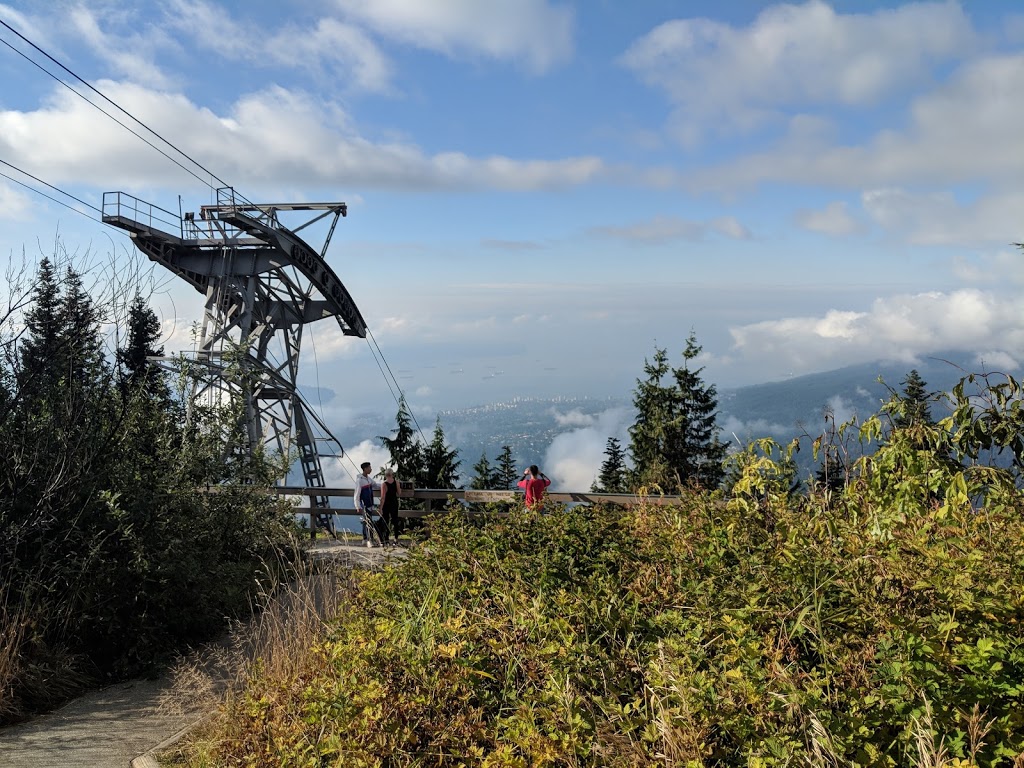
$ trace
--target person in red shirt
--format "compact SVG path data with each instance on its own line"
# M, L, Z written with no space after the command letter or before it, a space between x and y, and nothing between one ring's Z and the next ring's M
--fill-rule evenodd
M550 479L543 473L539 469L537 465L531 465L528 469L524 471L524 478L518 482L518 487L525 489L525 502L528 509L541 509L543 505L543 498L545 490L551 483Z

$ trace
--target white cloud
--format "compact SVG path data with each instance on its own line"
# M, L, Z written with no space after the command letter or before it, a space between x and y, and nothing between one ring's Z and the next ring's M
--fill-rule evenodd
M6 180L0 179L0 220L19 221L23 220L29 216L32 209L32 201L27 193L6 182ZM8 170L0 165L0 173Z
M711 130L749 130L780 116L780 108L828 104L855 106L872 104L928 77L930 64L963 54L974 42L974 33L964 11L955 3L917 3L867 14L842 14L816 0L800 5L776 5L762 11L748 27L740 28L706 18L680 19L665 22L632 44L620 61L650 85L663 89L677 109L674 119L677 136L691 145Z
M902 189L890 188L865 191L862 196L863 207L873 220L889 232L915 245L973 245L991 243L1007 244L1021 237L1020 215L1024 207L1024 191L987 195L968 203L960 203L950 192L915 194Z
M858 416L858 412L855 405L838 394L828 399L827 406L832 413L835 424L842 424L850 421Z
M345 335L334 319L324 319L309 326L306 332L310 347L309 353L315 353L317 362L326 362L342 359L351 359L361 354L366 347L366 341L357 337Z
M695 189L728 191L768 181L823 185L858 190L880 187L904 187L922 184L959 184L970 183L1005 184L1016 189L1024 172L1024 152L1020 151L1019 127L1024 121L1024 103L1019 96L1024 89L1024 54L984 56L959 66L944 84L911 101L906 128L881 130L861 145L831 146L831 137L819 130L808 132L804 120L792 119L789 134L768 151L743 155L728 163L688 173L686 178L673 177L669 183L682 183Z
M769 422L764 419L756 419L749 421L744 421L733 415L727 413L724 419L720 421L720 437L725 442L736 448L745 446L752 440L768 436L774 437L781 440L792 437L794 430L793 424L788 426Z
M735 217L720 217L707 222L690 220L675 216L656 216L650 219L623 226L606 226L594 227L589 230L593 234L628 241L649 244L662 244L680 240L691 241L700 241L711 231L733 239L749 239L751 234Z
M80 5L71 9L67 17L76 38L86 43L95 55L107 63L117 75L134 82L160 89L170 88L173 81L158 67L153 58L156 51L170 45L164 34L149 24L144 25L145 32L136 31L130 34L120 35L108 32L101 28L100 21L92 10Z
M363 0L335 0L335 5L345 13L384 36L453 57L469 53L504 60L522 61L533 72L544 72L555 64L568 58L572 52L573 12L568 6L554 6L543 0L490 0L484 4L476 0L433 0L429 4L416 0L378 0L369 4Z
M579 408L570 410L566 413L562 413L556 409L552 409L552 413L559 427L587 427L592 426L597 423L598 417L591 414L585 414Z
M797 212L794 218L798 226L806 230L834 236L845 236L856 233L862 229L861 224L849 214L846 203L842 201L834 201L826 206L824 210L810 210L804 209Z
M1014 251L1002 250L994 253L981 253L970 256L958 255L952 259L952 273L960 282L976 284L1024 284L1024 253L1020 250Z
M242 97L225 116L197 106L181 94L155 92L133 84L101 82L98 87L116 102L148 124L161 126L161 131L207 167L215 167L220 176L246 189L272 183L275 188L292 183L309 191L321 186L368 187L410 189L487 189L524 190L562 188L587 182L603 174L603 163L596 157L577 157L558 160L520 160L498 156L475 158L455 151L428 156L415 144L376 143L354 132L344 111L306 95L277 87ZM62 90L55 91L46 105L34 111L0 111L0 154L24 158L24 167L54 183L84 183L103 188L151 188L160 182L195 188L196 180L185 177L183 172L80 99Z
M248 62L257 65L303 69L322 75L344 86L351 84L365 91L390 91L393 72L389 60L362 29L331 18L322 18L309 28L287 23L272 33L236 20L223 8L203 0L173 0L166 13L166 23L207 50L231 60Z
M1011 355L1004 350L991 350L978 353L975 358L975 362L985 370L990 371L1016 372L1020 367L1020 356L1016 357Z
M340 458L329 458L322 461L326 487L353 487L354 479L360 473L359 466L363 461L369 461L373 468L372 472L375 476L380 468L390 465L390 453L376 441L371 439L366 439L353 446L345 446L345 456ZM348 507L352 508L350 499Z
M576 491L589 489L594 481L604 460L604 453L608 438L617 437L623 446L629 445L627 430L630 423L629 412L624 408L613 408L598 414L594 419L593 425L563 433L555 437L548 448L542 469L552 480L552 491L563 489Z
M722 235L733 239L746 240L752 237L750 231L739 222L735 217L729 216L724 216L712 220L709 224L710 229Z
M806 372L877 359L912 361L930 352L952 349L985 349L1001 351L1013 356L1024 355L1024 299L1002 297L975 289L963 289L948 293L933 292L877 298L868 311L859 312L831 310L821 317L792 317L731 328L734 354L746 364L761 364L764 370Z

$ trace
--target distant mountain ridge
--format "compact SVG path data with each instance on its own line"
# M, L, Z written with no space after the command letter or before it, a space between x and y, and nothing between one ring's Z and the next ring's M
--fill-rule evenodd
M819 433L824 426L825 407L831 408L840 422L854 416L863 417L877 412L890 396L890 388L899 392L902 382L910 371L916 369L925 381L930 392L948 392L968 372L975 372L964 360L968 355L962 352L949 352L913 362L878 361L848 366L824 372L804 375L785 380L719 391L720 426L727 430L731 418L739 424L770 427L770 435L737 435L741 440L764 436L788 439L806 430L812 434ZM779 428L788 430L787 434L778 435Z
M898 391L909 370L917 369L931 392L947 392L967 373L979 370L967 362L971 353L951 351L914 362L877 361L750 386L719 389L719 423L723 440L742 445L756 438L771 437L782 443L804 434L816 436L827 428L823 415L826 407L831 408L839 424L854 416L863 418L877 412L890 395L886 385ZM631 393L624 396L603 398L565 396L553 398L517 397L507 401L446 410L439 413L448 443L459 449L463 482L472 476L472 468L485 450L492 461L503 445L511 445L517 466L542 460L554 440L564 433L589 429L602 448L607 438L617 435L601 433L601 415L615 408L623 412L619 425L632 423ZM394 426L393 419L368 414L339 433L344 444L353 444L369 436L389 435ZM802 474L806 475L811 460L809 455L800 456ZM935 417L942 417L940 404L931 408Z

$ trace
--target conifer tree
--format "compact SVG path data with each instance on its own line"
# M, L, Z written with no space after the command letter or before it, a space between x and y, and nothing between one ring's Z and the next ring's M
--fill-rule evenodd
M17 379L17 388L27 394L26 389L40 394L59 379L59 368L54 364L58 357L60 343L59 338L61 298L59 283L52 263L47 257L40 262L31 308L25 314L25 334L19 348Z
M930 411L929 402L931 395L927 389L927 385L916 369L912 369L901 383L903 392L894 396L900 402L893 419L895 428L905 428L916 425L921 426L934 424Z
M471 482L470 487L477 490L496 489L500 483L496 467L492 466L484 449L479 461L473 467L474 476Z
M391 466L400 477L419 482L425 473L423 448L417 437L417 432L413 427L412 415L403 395L399 402L399 409L396 415L396 427L392 432L392 437L377 436L389 453Z
M454 489L459 476L458 469L461 463L458 457L458 450L448 445L445 436L439 416L436 421L432 439L424 451L424 486L428 488L445 489Z
M591 488L592 492L599 493L620 493L627 490L625 454L618 439L614 437L609 437L606 444L605 459L601 467L597 478Z
M496 477L495 488L505 490L514 489L518 478L512 454L512 449L510 445L503 445L497 459Z
M158 345L161 328L159 319L141 295L137 293L129 309L126 345L119 349L117 353L122 389L127 390L142 388L147 397L159 400L166 400L169 396L169 389L159 368L149 358L163 356L163 347Z
M728 447L718 439L716 422L717 408L717 393L714 385L705 384L701 377L702 368L691 369L690 364L700 353L702 349L691 332L683 355L683 366L674 369L669 366L666 350L656 348L652 363L645 360L645 378L638 379L633 401L636 409L636 421L630 429L630 451L634 462L633 486L657 484L667 491L676 490L691 482L706 488L716 488L725 476L722 464Z

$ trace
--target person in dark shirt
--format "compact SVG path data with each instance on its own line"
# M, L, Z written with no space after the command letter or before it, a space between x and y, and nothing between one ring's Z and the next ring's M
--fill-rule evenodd
M397 546L400 529L399 508L399 484L392 469L386 469L384 481L381 485L380 512L383 525L381 527L382 540L385 545L389 543Z

